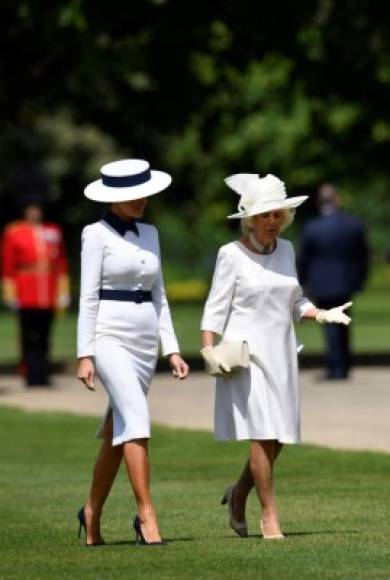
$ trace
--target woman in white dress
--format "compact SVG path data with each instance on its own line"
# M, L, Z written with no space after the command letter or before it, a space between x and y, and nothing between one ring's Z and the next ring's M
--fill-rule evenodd
M150 423L147 396L157 360L159 340L161 340L162 354L167 357L174 376L182 380L188 375L188 367L180 355L165 294L161 269L158 233L156 227L136 221L143 216L148 197L165 189L172 180L168 174L151 169L145 160L130 159L109 163L101 168L101 178L87 186L84 192L87 198L100 202L110 202L110 209L102 220L84 228L82 235L80 305L78 321L78 378L93 391L95 370L109 396L108 410L98 434L104 439L93 470L93 478L88 500L78 513L80 528L85 530L87 546L95 546L104 543L100 531L100 521L102 509L123 458L139 510L133 524L137 542L147 544L162 544L161 538L149 488L148 442L150 437Z
M294 250L290 242L278 237L281 231L292 222L295 208L306 200L307 196L287 198L284 183L272 174L260 179L257 174L236 174L224 180L228 186L241 196L237 213L228 217L241 219L243 234L241 239L222 246L219 251L211 289L205 307L201 326L203 347L201 352L210 373L216 375L215 436L218 440L251 440L249 459L236 483L226 489L222 502L228 504L230 525L240 537L246 537L245 505L249 493L255 486L261 506L261 534L266 539L283 538L275 504L272 481L273 466L284 444L299 443L300 434L297 350L293 319L314 319L321 323L326 322L349 324L350 318L343 312L351 303L326 311L320 311L303 295L297 279ZM245 341L249 344L250 366L232 373L227 360L214 347L215 334L221 336L224 342Z

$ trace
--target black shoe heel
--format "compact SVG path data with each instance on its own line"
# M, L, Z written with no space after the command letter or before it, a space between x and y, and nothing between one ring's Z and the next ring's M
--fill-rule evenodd
M85 520L84 507L82 507L79 511L77 515L77 516L79 523L78 538L82 537L80 536L83 528L86 535L86 525Z
M139 546L161 546L166 545L166 542L163 540L155 542L147 542L142 532L141 526L141 522L139 516L136 516L133 522L133 528L135 533L136 539L136 544Z

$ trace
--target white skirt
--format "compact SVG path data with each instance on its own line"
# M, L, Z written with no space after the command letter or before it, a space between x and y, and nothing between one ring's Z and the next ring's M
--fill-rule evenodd
M261 367L251 360L250 369L244 369L230 376L217 378L216 383L215 410L215 438L220 441L233 440L277 440L282 443L290 444L300 442L300 413L299 394L295 385L287 381L275 382L269 373L265 374Z
M138 304L131 302L101 301L99 305L95 343L95 361L97 373L109 397L108 407L97 436L102 436L107 419L112 412L113 421L113 446L136 439L149 438L151 429L147 396L156 366L159 340L157 315L153 304L149 302Z

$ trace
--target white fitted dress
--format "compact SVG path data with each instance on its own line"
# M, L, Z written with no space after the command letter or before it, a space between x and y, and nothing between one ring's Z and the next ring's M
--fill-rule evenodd
M113 415L113 446L118 445L126 441L150 437L150 420L147 399L147 394L155 369L160 338L163 356L179 351L172 323L162 278L158 234L154 226L137 222L139 237L133 230L122 233L103 219L84 228L82 235L80 302L78 322L78 357L94 357L97 373L109 397L108 409L100 430L100 435L109 413ZM143 290L152 292L152 301L139 303L127 301L99 300L99 289L120 290Z
M275 250L266 256L250 251L241 242L235 241L220 248L210 292L204 310L201 328L219 334L226 340L247 340L250 351L250 368L216 379L215 416L215 437L219 440L266 440L275 439L283 443L298 443L300 438L300 413L296 342L293 319L300 319L305 312L314 305L303 296L297 279L294 249L289 241L278 238Z

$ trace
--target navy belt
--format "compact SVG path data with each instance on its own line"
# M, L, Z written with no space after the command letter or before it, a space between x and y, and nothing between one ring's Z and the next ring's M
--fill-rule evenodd
M100 289L99 294L101 300L127 301L138 303L148 302L152 302L152 295L151 291L137 290L136 291L120 290Z

